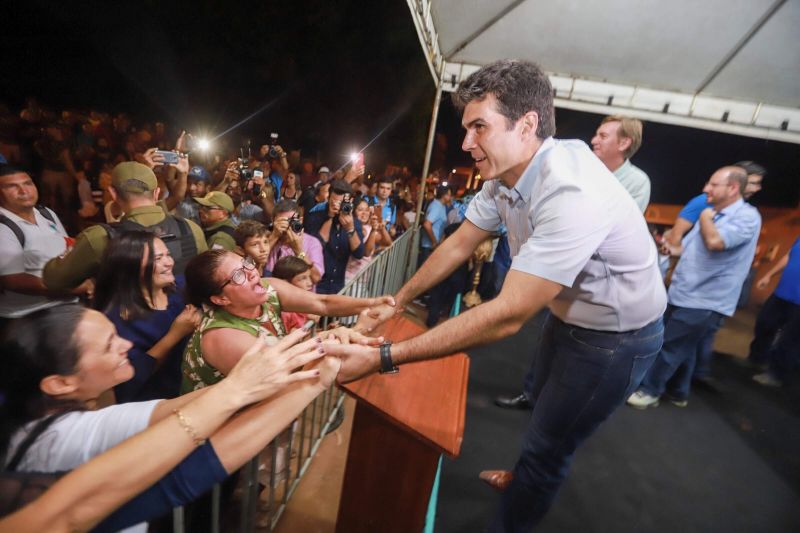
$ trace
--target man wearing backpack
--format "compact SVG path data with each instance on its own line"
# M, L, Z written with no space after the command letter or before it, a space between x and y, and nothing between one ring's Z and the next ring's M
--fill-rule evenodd
M89 227L78 235L74 246L66 255L52 259L45 265L42 276L47 288L63 290L77 286L85 279L96 275L109 239L124 231L150 229L164 240L175 262L174 273L181 276L189 259L208 249L203 232L195 223L167 213L163 206L157 204L159 189L156 177L150 168L138 162L123 162L114 167L109 193L125 214L121 222L113 225L101 224ZM182 156L177 165L179 172L188 172L188 161Z
M11 166L0 164L0 323L74 299L76 295L86 294L90 296L94 285L86 279L71 291L52 291L47 289L41 280L41 270L47 260L64 252L67 247L67 234L55 213L45 207L38 205L38 189L28 174Z

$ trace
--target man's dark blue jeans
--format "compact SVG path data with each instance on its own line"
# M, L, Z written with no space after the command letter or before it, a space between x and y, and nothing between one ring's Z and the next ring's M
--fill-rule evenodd
M664 339L664 346L643 381L640 390L652 396L660 397L666 391L673 399L684 400L688 398L696 361L698 343L710 330L719 328L722 315L716 311L686 308L669 305L664 317L665 326Z
M567 474L576 448L597 429L600 424L636 390L662 345L663 325L660 318L638 330L619 333L590 330L567 324L550 314L545 323L539 352L535 361L532 392L533 411L523 442L522 451L514 470L514 479L503 495L501 507L492 526L492 531L529 532L546 513Z

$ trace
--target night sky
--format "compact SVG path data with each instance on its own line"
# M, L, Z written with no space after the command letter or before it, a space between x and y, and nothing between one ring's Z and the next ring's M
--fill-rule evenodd
M224 139L235 146L250 138L254 145L266 142L271 131L279 132L281 143L334 166L342 163L348 152L373 141L365 151L368 169L379 170L388 162L409 165L416 174L421 170L434 87L405 1L323 0L240 2L124 2L119 6L108 3L36 1L7 6L3 14L3 49L0 100L17 111L28 94L55 108L97 109L112 112L124 111L141 120L166 120L174 130L182 128L200 134L218 135L227 131ZM800 197L800 146L659 124L646 123L643 146L632 161L651 175L653 202L682 203L698 193L714 169L740 159L755 159L770 170L763 191L753 200L757 205L796 206ZM439 117L439 130L448 137L447 166L468 165L470 158L461 152L460 120L445 95ZM589 140L602 116L559 109L557 113L558 137Z

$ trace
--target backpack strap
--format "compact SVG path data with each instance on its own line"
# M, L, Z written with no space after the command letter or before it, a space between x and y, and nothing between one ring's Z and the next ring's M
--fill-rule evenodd
M0 224L6 225L14 234L20 243L20 244L24 249L25 243L25 237L21 229L17 224L8 217L6 215L0 214Z
M55 224L57 222L56 221L52 213L49 209L44 206L38 203L35 207L44 218Z
M174 218L177 223L179 230L179 235L182 257L185 258L191 258L197 255L197 245L195 241L194 236L188 223L184 218L177 216L169 215Z
M18 447L14 455L7 465L6 468L7 471L15 471L19 464L30 447L48 428L62 413L56 413L49 416L39 422L26 437Z

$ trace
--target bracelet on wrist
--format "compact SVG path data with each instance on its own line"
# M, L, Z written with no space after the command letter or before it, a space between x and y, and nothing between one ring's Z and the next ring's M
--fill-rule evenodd
M183 414L179 409L174 409L173 412L177 418L180 426L192 439L195 445L199 447L206 443L206 439L200 438L195 429L191 424L191 421L186 417Z

